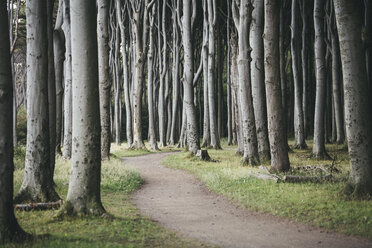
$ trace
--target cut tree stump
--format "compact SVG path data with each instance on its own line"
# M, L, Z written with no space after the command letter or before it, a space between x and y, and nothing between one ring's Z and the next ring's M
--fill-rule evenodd
M36 203L20 204L14 205L14 209L16 210L23 211L42 210L44 210L59 209L63 203L61 199L60 201L55 202L41 203Z

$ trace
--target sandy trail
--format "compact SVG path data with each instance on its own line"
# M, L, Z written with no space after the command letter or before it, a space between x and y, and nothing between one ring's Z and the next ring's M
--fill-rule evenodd
M133 200L141 212L167 228L172 229L185 236L197 239L207 243L224 247L250 247L254 248L263 247L310 247L335 247L339 248L350 247L372 247L372 241L347 236L328 232L286 220L270 215L253 212L236 206L222 197L210 192L202 183L189 174L183 171L166 168L161 165L162 159L170 154L160 153L124 159L126 164L139 170L145 182L141 189L133 193Z

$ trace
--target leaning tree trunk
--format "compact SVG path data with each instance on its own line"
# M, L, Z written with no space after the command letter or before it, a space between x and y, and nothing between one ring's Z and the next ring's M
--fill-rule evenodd
M70 159L72 150L72 86L71 49L71 34L70 11L70 0L64 0L64 16L63 18L64 22L62 28L64 32L65 36L65 54L64 77L64 126L63 124L64 129L63 152L63 157L66 159Z
M26 9L27 27L27 96L28 100L27 111L27 139L25 169L23 182L19 192L15 198L15 203L26 202L44 202L55 201L60 198L53 187L53 180L50 168L50 148L49 131L48 98L48 55L47 24L47 3L42 1L27 1Z
M299 24L300 20L297 15L299 14L298 0L292 0L292 9L291 32L291 46L292 62L292 66L294 85L294 116L295 138L295 149L305 149L307 146L305 142L304 119L303 115L302 100L302 75L300 65L300 42L301 40L299 34Z
M105 212L100 199L101 160L100 145L100 128L99 103L98 62L97 31L96 0L88 1L71 1L71 36L75 38L72 41L72 60L73 98L73 147L71 172L67 197L62 213L71 214L88 214L99 215Z
M182 27L183 33L182 37L184 50L184 106L186 113L186 118L187 124L186 126L187 138L188 151L195 155L200 148L200 141L196 109L194 103L194 92L193 81L194 77L193 52L192 32L191 17L191 0L183 0L183 10Z
M249 36L245 35L250 26L251 18L251 7L248 0L242 0L240 3L240 10L238 13L235 0L233 9L235 23L238 30L238 43L239 49L238 62L239 84L239 103L241 107L241 118L243 137L244 151L243 164L258 165L259 160L256 131L253 103L251 92L250 67L250 55Z
M314 135L313 156L316 158L328 158L325 148L325 119L326 97L326 85L327 81L326 72L326 59L325 61L326 50L324 30L324 19L325 13L324 9L325 5L325 0L315 0L314 7L314 16L315 38L315 53L316 75L316 99L315 106L314 129Z
M267 98L266 98L268 110L268 128L271 153L271 169L277 171L286 171L290 168L287 143L285 133L286 128L285 125L285 116L283 111L281 95L280 64L279 37L280 10L279 1L275 0L265 0L265 26L264 30L265 68L265 82Z
M101 125L101 159L109 159L110 155L111 135L110 129L111 125L110 111L111 87L110 77L109 70L109 36L108 32L109 8L109 2L105 0L98 0L97 3L98 16L97 17L98 56L99 80L100 119Z
M252 93L256 126L258 145L258 151L261 160L270 160L270 151L267 126L267 114L265 98L266 98L265 91L264 53L264 47L262 35L263 35L264 23L264 0L252 0L253 7L250 34L250 44L252 48L251 76L252 84Z
M14 170L13 155L13 134L12 130L13 118L13 94L11 62L10 53L10 45L8 25L6 1L2 1L0 4L0 57L0 109L1 120L0 125L0 202L0 245L6 242L16 240L20 238L25 234L18 224L13 212L13 174Z
M350 183L347 192L359 196L366 194L372 195L372 139L371 120L368 89L368 83L365 58L365 54L361 38L363 22L361 18L363 11L361 0L356 1L340 0L334 0L334 4L340 41L340 47L344 81L345 107L345 115L346 129L351 168L350 179Z

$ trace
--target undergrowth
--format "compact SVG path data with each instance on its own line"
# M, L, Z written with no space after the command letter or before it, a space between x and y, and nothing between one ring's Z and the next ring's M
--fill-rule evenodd
M342 192L349 174L349 160L347 152L344 146L332 145L327 145L327 151L334 160L318 160L310 159L312 144L308 141L309 148L305 150L295 150L289 154L292 168L308 165L317 166L333 164L341 172L332 174L336 180L319 183L279 183L252 178L251 173L263 173L262 168L256 167L243 167L240 163L241 157L236 155L236 147L228 147L225 143L224 150L219 151L213 150L208 151L213 159L220 161L216 163L212 162L203 162L197 159L188 157L188 153L179 153L168 157L164 160L164 164L172 168L182 169L190 172L203 182L213 192L223 195L242 206L252 210L276 215L300 222L330 230L347 234L372 238L372 200L352 200L346 197ZM283 175L290 174L314 176L313 172L308 173L300 170L294 169ZM269 162L265 162L263 166L269 167Z

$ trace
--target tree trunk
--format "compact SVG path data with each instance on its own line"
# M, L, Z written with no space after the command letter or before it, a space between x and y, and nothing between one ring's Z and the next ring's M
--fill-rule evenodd
M314 16L315 38L315 53L316 75L316 99L315 106L314 129L314 134L313 157L321 159L330 157L326 154L325 146L325 119L326 97L326 85L327 81L326 74L326 62L325 58L326 52L325 47L326 49L324 38L325 40L324 30L325 0L315 0L314 9Z
M350 179L350 183L347 192L359 196L366 194L372 195L372 149L371 145L372 130L370 110L368 88L368 83L365 58L365 52L363 48L362 35L362 17L363 6L361 1L334 0L334 4L340 41L340 47L344 81L345 107L345 115L346 129L351 168Z
M73 147L71 172L67 197L62 213L70 215L75 214L85 214L100 215L105 212L100 199L101 159L100 137L99 93L97 31L96 0L88 1L71 1L71 26L72 46L73 99Z
M17 203L30 202L41 202L56 201L60 199L53 187L53 180L50 167L50 146L48 104L48 51L47 28L47 2L39 1L26 1L27 35L27 96L28 100L27 115L27 139L25 169L23 181L21 188L14 201Z
M2 1L0 4L0 33L2 34L0 37L0 89L0 113L1 117L0 128L0 205L0 244L22 238L25 234L18 224L18 223L14 215L13 204L13 173L14 169L13 156L13 134L12 129L13 125L13 86L11 65L10 48L6 1Z
M53 35L53 20L54 0L49 0L51 1L47 1L47 31L48 53L48 101L49 107L48 111L49 117L49 134L50 144L49 142L50 150L50 174L53 180L55 166L56 146L56 84L54 60Z
M249 44L249 36L244 34L249 30L251 19L251 6L248 0L241 0L239 15L236 10L233 12L235 21L238 31L238 43L239 49L238 62L239 84L239 103L241 107L241 118L243 138L244 150L243 164L249 164L253 166L259 164L259 160L254 112L252 95L251 92L250 67L250 62L251 58L250 54L251 50Z
M228 6L228 10L227 25L227 57L226 61L227 75L227 119L228 139L228 144L229 146L233 144L233 118L232 103L231 82L231 51L230 34L231 30L230 29L231 9L230 5L230 1L227 1Z
M193 62L194 62L193 49L192 34L191 16L192 12L191 7L191 0L183 0L183 11L182 26L183 34L182 36L184 51L184 106L186 113L186 117L187 123L186 127L187 133L187 143L188 149L192 154L196 154L197 151L200 150L200 141L196 109L194 103L194 86L193 88L194 70L193 72L194 67Z
M258 145L258 150L261 161L270 160L270 151L267 126L267 112L265 98L266 98L265 89L264 53L264 47L262 35L263 35L264 23L264 0L252 0L253 5L252 18L250 33L250 44L252 48L251 76L252 84L252 94L257 135Z
M370 92L372 92L372 0L365 0L365 37L366 55L367 69Z
M110 155L111 135L110 131L111 121L110 117L111 83L109 71L109 36L108 32L109 22L109 1L105 0L98 0L97 5L98 14L97 19L98 54L99 84L100 117L101 129L101 158L104 160L109 159Z
M294 90L295 94L294 99L294 116L295 138L295 149L306 149L307 147L305 140L304 121L303 111L302 104L302 75L300 59L300 48L301 48L299 43L300 39L299 30L300 32L299 25L300 20L298 17L299 9L298 4L298 0L292 0L292 5L291 34L291 46L292 62L292 66L294 85Z
M268 113L268 128L271 153L271 169L275 171L286 171L290 169L287 143L285 135L285 130L284 121L285 117L283 113L281 94L280 65L279 37L280 23L280 10L279 1L273 0L265 0L265 26L264 30L265 70L265 82L267 98L266 97Z
M65 54L64 77L64 132L63 151L63 155L64 159L70 159L72 150L72 89L72 83L71 46L71 33L70 10L70 0L64 0L64 19L63 17L64 22L62 28L64 32L65 36L65 41L66 49Z

